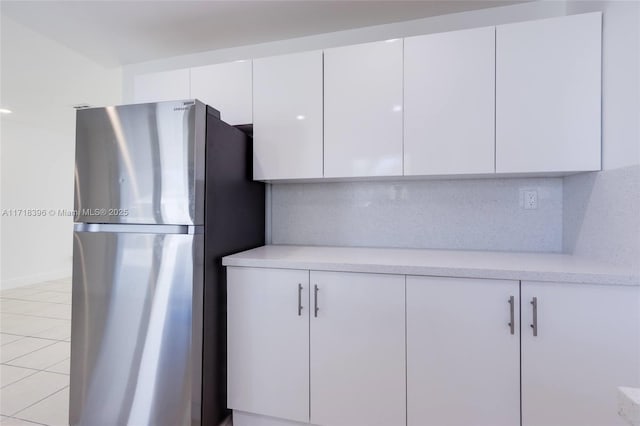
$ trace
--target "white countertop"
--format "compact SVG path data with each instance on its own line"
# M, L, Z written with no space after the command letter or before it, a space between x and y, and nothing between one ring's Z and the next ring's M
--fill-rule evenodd
M318 270L438 276L566 282L566 283L640 285L640 274L611 265L597 262L592 260L564 254L552 254L418 249L373 248L306 246L281 245L268 245L222 258L225 266L233 266Z
M640 388L618 387L619 395L619 413L631 426L640 426Z

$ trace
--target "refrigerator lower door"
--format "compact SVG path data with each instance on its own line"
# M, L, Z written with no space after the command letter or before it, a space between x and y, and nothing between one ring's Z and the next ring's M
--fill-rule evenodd
M195 425L200 424L202 307L202 234L171 234L140 232L76 232L74 236L73 294L71 354L70 425L101 426L129 425L138 426L152 425L163 426Z

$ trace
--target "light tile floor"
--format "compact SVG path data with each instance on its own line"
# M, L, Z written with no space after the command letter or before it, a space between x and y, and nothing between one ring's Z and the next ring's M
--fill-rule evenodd
M35 425L64 426L68 425L69 369L71 322L71 278L0 291L0 425L5 426L31 426Z

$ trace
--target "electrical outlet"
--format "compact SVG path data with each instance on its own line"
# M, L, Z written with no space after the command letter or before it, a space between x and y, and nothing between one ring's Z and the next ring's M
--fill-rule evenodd
M537 209L538 207L538 194L536 190L525 190L524 193L524 209L530 210Z

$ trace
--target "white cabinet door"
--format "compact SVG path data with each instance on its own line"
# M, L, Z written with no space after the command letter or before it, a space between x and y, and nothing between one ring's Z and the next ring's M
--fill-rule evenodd
M600 170L601 161L601 12L497 26L496 42L496 172L556 172Z
M190 99L190 90L189 85L190 73L189 68L169 71L144 74L138 75L134 77L134 103L158 102L163 101Z
M437 425L442 426L466 426L473 425L514 426L520 423L520 365L519 282L515 281L407 276L407 414L409 426ZM511 299L513 304L513 315L511 309Z
M324 177L385 176L395 176L402 175L402 105L402 77L403 40L397 39L387 41L328 49L324 53L324 109L325 113L324 170Z
M309 312L308 271L294 270L227 267L228 349L228 408L259 414L304 422L309 421ZM303 308L299 312L299 300Z
M254 108L253 112L254 124L253 132L254 138L253 177L257 180L312 178L322 177L323 157L323 112L322 107L323 97L322 54L321 50L253 60L253 72Z
M494 173L495 43L495 27L482 28L406 38L404 48L404 175L429 175L487 173Z
M247 124L252 123L252 60L244 60L228 63L218 64L194 68L191 69L191 86L190 97L198 99L220 111L222 120L232 125Z
M358 425L377 426L404 425L406 416L405 379L405 276L391 275L311 271L310 282L312 304L310 333L311 337L311 423L332 426L351 426ZM317 315L314 310L314 289L317 285Z
M622 426L626 424L617 413L617 386L640 387L640 287L604 285L580 285L556 283L522 282L522 426ZM536 297L537 313L537 336L533 336L533 306L530 302Z

